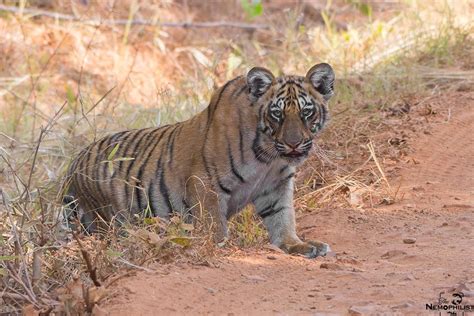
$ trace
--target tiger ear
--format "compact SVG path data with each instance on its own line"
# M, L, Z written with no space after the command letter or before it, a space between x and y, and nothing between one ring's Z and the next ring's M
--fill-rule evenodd
M334 84L335 76L334 72L332 68L329 64L325 63L321 63L312 67L308 72L306 76L307 79L312 85L323 97L327 102L331 98L334 93Z
M262 96L270 87L275 79L272 73L268 70L264 68L260 67L254 67L248 72L247 77L247 84L249 88L250 94L256 99Z

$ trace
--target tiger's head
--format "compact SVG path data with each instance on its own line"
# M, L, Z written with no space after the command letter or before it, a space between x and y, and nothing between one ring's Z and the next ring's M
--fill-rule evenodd
M259 123L258 134L253 146L258 158L262 160L271 160L279 157L293 164L299 164L307 157L313 145L313 140L325 125L328 117L328 101L332 96L335 77L333 69L329 64L323 63L313 66L304 77L300 76L283 76L275 78L269 70L259 67L252 68L248 73L246 78L251 102L258 107Z

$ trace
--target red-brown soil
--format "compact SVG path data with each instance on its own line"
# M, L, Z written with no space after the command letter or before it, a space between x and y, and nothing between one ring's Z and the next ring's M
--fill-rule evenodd
M377 314L428 314L424 304L437 302L440 294L452 301L451 292L455 290L464 293L463 304L474 304L474 256L473 251L474 191L474 93L453 94L452 103L441 105L444 114L436 121L427 123L424 132L416 132L409 140L411 154L396 165L397 173L391 177L392 187L401 186L395 203L364 210L345 208L321 209L299 215L297 222L300 234L309 239L319 239L330 243L335 252L330 256L313 260L287 255L271 249L259 251L243 251L217 259L217 267L199 266L188 264L154 266L151 271L143 271L117 281L109 290L110 294L95 310L96 314L128 315L211 314L215 315L284 314L354 315Z

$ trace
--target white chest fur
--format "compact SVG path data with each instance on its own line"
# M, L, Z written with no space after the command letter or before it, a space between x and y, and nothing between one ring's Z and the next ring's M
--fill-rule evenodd
M231 195L227 203L227 216L228 218L250 203L255 198L264 192L269 190L289 175L295 171L295 167L290 166L282 160L279 159L267 165L256 161L248 165L243 166L239 171L244 179L244 183L231 180L229 176L229 181L233 181L234 187Z

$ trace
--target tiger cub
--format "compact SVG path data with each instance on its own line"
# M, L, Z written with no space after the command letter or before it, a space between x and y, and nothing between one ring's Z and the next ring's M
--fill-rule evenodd
M185 216L193 216L205 210L211 215L216 240L221 240L227 236L227 220L249 204L253 204L267 229L271 243L290 253L302 254L312 258L325 255L329 250L328 244L317 241L301 241L296 233L293 200L293 180L296 168L308 157L315 138L324 126L328 116L327 102L333 94L334 72L330 65L322 63L312 67L305 76L283 76L275 78L268 69L257 67L251 69L246 76L240 76L226 83L214 93L207 108L189 120L171 125L120 132L103 138L85 148L73 161L68 171L69 181L69 195L76 199L79 208L74 210L90 233L96 231L101 222L123 222L131 215L147 212L149 216L168 218L174 212L179 212Z

